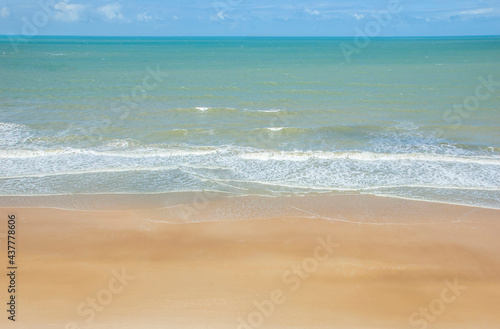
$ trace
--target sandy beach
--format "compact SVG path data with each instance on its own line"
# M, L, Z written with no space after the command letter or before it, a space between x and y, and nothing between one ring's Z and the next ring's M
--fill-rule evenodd
M499 328L500 270L500 211L496 210L360 195L275 198L255 197L221 198L199 203L160 208L150 205L124 210L109 209L81 210L41 208L1 208L0 238L4 249L7 231L7 216L14 214L17 219L17 307L16 322L8 321L5 311L0 321L3 328L240 328ZM5 300L8 277L3 274L0 282ZM8 262L5 254L2 267Z

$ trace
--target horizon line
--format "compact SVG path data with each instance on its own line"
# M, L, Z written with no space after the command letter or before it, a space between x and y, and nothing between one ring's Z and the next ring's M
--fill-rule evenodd
M31 39L43 37L85 37L108 38L114 37L119 38L354 38L359 37L358 35L332 36L310 35L312 36L276 35L263 36L255 35L212 35L208 36L204 35L156 35L91 35L65 35L61 34L33 35L35 36L20 34L0 34L0 37L22 37L26 39ZM477 35L411 35L399 36L395 35L391 36L372 36L374 37L367 36L371 39L396 38L451 38L496 37L500 37L500 34L479 34Z

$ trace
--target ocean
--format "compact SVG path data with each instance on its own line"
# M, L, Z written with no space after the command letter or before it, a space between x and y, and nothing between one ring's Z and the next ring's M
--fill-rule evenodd
M342 46L355 44L352 38L172 38L36 37L13 47L8 37L0 37L0 195L23 196L92 194L152 194L199 191L218 191L232 195L370 194L493 208L500 208L500 37L428 38L376 38L364 47L346 57Z

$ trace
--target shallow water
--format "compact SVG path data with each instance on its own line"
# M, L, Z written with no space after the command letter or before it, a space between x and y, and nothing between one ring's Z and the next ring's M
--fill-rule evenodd
M17 54L6 37L0 39L0 188L2 195L44 195L82 193L154 193L209 190L243 194L279 195L341 192L374 194L500 208L500 85L481 89L481 100L475 96L476 89L486 80L500 81L500 38L398 38L376 39L348 62L340 49L342 42L353 43L349 38L109 38L40 37L21 45ZM453 108L465 102L478 108Z

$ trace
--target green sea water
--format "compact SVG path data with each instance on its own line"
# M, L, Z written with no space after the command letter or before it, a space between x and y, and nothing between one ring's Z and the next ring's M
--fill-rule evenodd
M348 57L341 49L346 45L355 45L351 38L131 38L37 37L13 47L8 37L0 37L0 195L53 195L83 193L155 193L210 190L240 195L254 194L275 195L322 193L363 193L500 208L500 37L434 38L377 38Z

